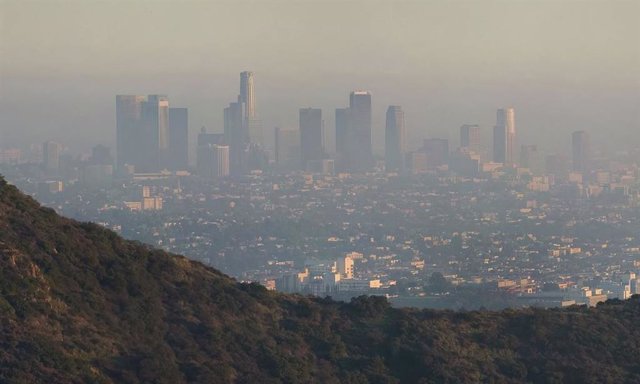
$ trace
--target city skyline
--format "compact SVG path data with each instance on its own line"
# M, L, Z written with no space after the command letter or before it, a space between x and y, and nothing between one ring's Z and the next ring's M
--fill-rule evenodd
M152 14L142 3L129 2L127 18L120 18L117 4L65 2L54 5L44 3L4 1L1 6L3 16L1 45L0 140L18 147L46 139L66 141L75 153L88 149L92 139L113 147L111 95L128 93L169 94L176 105L189 106L192 132L205 125L211 132L221 130L222 111L212 106L226 105L239 88L234 74L245 67L256 73L256 102L266 146L273 147L272 127L295 128L298 108L310 104L329 112L343 104L343 95L354 89L367 89L375 95L372 119L374 138L384 131L386 106L402 105L408 117L406 123L408 142L418 141L425 135L458 139L452 129L470 121L488 129L495 124L492 109L500 105L513 105L517 110L522 142L533 142L536 137L548 138L555 132L570 132L585 128L592 132L592 138L614 148L639 140L639 114L635 102L640 96L639 25L634 21L640 6L636 1L596 2L484 2L374 3L353 2L337 6L314 2L297 5L292 2L241 2L157 4ZM571 142L563 134L562 139L538 143L557 151ZM171 36L155 28L139 28L146 25L174 25ZM265 15L277 16L281 27L270 30ZM383 139L373 141L374 152L383 154ZM328 131L327 150L334 151L333 131ZM325 113L326 127L333 126L334 113ZM228 35L226 25L239 25L236 34ZM70 13L78 15L72 21L64 18ZM119 20L117 31L112 20Z
M270 155L251 139L249 121L251 113L247 112L247 95L253 94L253 72L240 72L240 93L237 100L225 108L224 132L208 133L203 126L198 136L195 150L191 149L187 138L189 131L187 108L170 108L168 95L117 95L115 105L117 146L115 168L121 172L157 172L163 169L175 171L192 169L188 154L194 153L196 174L213 175L211 160L215 157L207 153L226 147L226 171L215 172L215 178L226 176L230 173L237 176L256 170L271 169L270 162L280 171L298 169L317 172L335 167L333 160L338 162L337 172L364 172L374 169L373 157L366 161L366 154L370 153L371 131L370 119L372 98L370 92L359 90L351 92L349 108L336 108L336 137L343 136L341 140L337 140L336 147L343 147L339 153L325 152L325 129L321 108L299 108L299 127L295 130L274 128L275 149ZM541 167L541 155L536 144L522 144L516 153L515 111L513 107L497 109L490 157L485 157L480 125L464 123L459 130L459 146L451 145L447 138L423 137L423 146L408 150L405 143L404 112L401 106L388 106L385 133L385 159L387 171L419 172L448 163L455 170L464 174L475 174L486 161L503 164L507 168L520 167L529 168L539 174ZM581 130L571 133L572 160L563 160L565 167L581 174L586 183L589 179L592 151L588 132ZM547 163L561 161L550 160L559 154L547 153ZM91 150L99 150L108 152L109 148L99 144ZM47 160L47 141L43 146L42 157ZM3 155L14 156L10 149L3 149ZM62 146L57 144L56 153L62 153ZM320 163L326 159L331 159L331 165Z
M0 0L0 301L5 349L0 357L0 382L288 382L292 383L437 382L640 382L638 329L633 326L640 309L640 0L213 0Z
M200 130L195 151L186 139L189 134L188 108L169 108L169 97L165 95L117 95L115 104L117 141L115 169L121 173L148 173L162 170L183 171L194 168L188 160L190 151L195 157L195 174L208 175L209 179L231 175L240 176L254 170L303 170L317 172L331 171L360 173L373 170L371 116L372 94L362 90L351 91L348 108L336 108L336 137L343 136L335 144L342 149L337 153L326 153L325 148L325 128L321 108L299 108L299 124L295 137L292 130L275 128L275 150L270 154L251 138L249 121L256 117L254 101L250 101L253 112L247 112L247 102L254 94L252 72L244 71L240 73L240 92L236 101L225 108L224 132L207 133L204 127ZM515 109L511 107L497 109L490 157L485 157L480 126L476 124L463 124L459 130L459 146L450 143L450 139L425 136L421 147L407 149L405 143L404 112L400 105L387 107L387 119L384 137L386 171L400 171L415 174L447 164L455 171L465 175L476 175L485 162L501 164L506 168L525 167L540 175L542 157L536 144L522 144L517 152ZM581 130L571 134L572 162L565 160L562 167L578 173L586 183L590 180L592 151L588 132ZM216 164L224 163L227 170L213 172L212 159L217 159L220 152L226 160L216 160ZM547 152L547 164L557 164L560 160L550 160L559 154ZM43 160L47 158L47 141L42 150ZM98 144L93 150L103 148L108 151L108 147ZM62 153L62 146L57 144L56 153ZM547 172L558 167L547 165ZM45 169L52 169L45 163Z

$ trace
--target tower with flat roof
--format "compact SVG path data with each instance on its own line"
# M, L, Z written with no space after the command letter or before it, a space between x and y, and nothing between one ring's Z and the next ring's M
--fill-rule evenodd
M494 128L493 143L493 160L510 167L515 165L514 152L516 134L515 125L515 113L514 108L511 107L497 110L496 125Z
M404 113L400 106L389 106L386 113L385 140L385 163L387 171L401 171L403 168L403 163L405 148L405 136Z

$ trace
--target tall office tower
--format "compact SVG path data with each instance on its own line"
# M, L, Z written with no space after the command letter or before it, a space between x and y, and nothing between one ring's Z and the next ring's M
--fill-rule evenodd
M167 96L157 95L151 95L147 97L134 95L117 95L116 100L117 159L118 167L122 168L125 164L134 165L136 172L152 172L161 169L161 157L166 156L169 140L168 124L169 126L168 115L169 104Z
M309 169L310 162L317 162L322 160L324 154L323 143L324 132L323 131L322 110L313 108L305 108L299 110L299 122L302 169Z
M169 137L168 154L166 163L166 167L171 170L184 170L188 168L189 162L189 155L188 150L189 146L188 139L188 108L169 108Z
M277 127L275 129L275 158L277 169L288 171L298 168L301 162L300 143L300 131L292 129L288 130Z
M406 146L405 139L404 111L403 113L401 106L389 106L386 113L385 144L386 171L399 171L403 169L405 146Z
M225 143L229 144L230 156L230 171L232 175L240 175L246 173L248 169L248 154L250 139L247 125L245 123L245 106L240 97L238 101L234 103L230 103L228 107L224 109L224 129Z
M59 170L60 166L60 155L61 147L58 143L51 141L47 141L43 143L43 150L42 148L43 156L43 166L46 172L55 172Z
M206 144L208 145L199 146L197 152L197 163L196 170L198 175L207 179L214 179L224 177L229 175L229 147L227 146L212 144Z
M479 125L475 125L465 124L460 127L460 147L465 149L471 152L477 152L480 150L481 144L480 129Z
M583 183L588 183L590 179L591 169L591 153L590 138L588 132L584 131L576 131L572 133L572 158L573 170L582 174Z
M138 148L139 143L143 140L142 123L141 125L142 113L142 103L146 100L146 96L134 95L116 95L116 131L117 141L116 145L117 167L121 171L125 164L134 165L138 160L140 156L140 148Z
M350 118L348 132L348 149L350 161L347 165L351 171L361 172L369 170L373 165L372 140L372 118L371 95L368 91L355 91L350 94Z
M494 128L493 147L493 161L503 163L507 166L514 166L515 126L515 115L514 108L510 108L503 109L497 109L497 122Z
M262 144L263 140L262 129L260 121L257 116L256 107L254 83L254 77L253 72L245 71L240 73L240 101L245 104L244 122L247 126L251 143L255 143Z
M350 112L349 108L337 108L335 111L335 141L336 153L338 158L339 168L344 169L348 160L348 134L350 117Z
M135 165L138 172L154 172L164 168L166 161L168 151L169 139L169 104L168 97L164 95L149 95L146 102L142 102L142 116L144 132L143 140L139 143L139 147L144 154L144 159L138 164Z
M240 101L246 104L245 117L250 118L256 117L255 104L254 80L253 73L248 71L240 72Z

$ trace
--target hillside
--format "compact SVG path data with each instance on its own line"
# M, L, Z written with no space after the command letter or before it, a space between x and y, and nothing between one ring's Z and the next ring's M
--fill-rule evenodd
M253 284L240 284L215 270L192 261L119 238L116 234L100 227L63 218L24 195L0 178L0 383L473 383L477 382L592 383L640 382L640 297L625 302L611 301L592 309L577 307L561 310L509 310L501 312L456 312L391 308L384 298L358 298L349 303L278 294Z

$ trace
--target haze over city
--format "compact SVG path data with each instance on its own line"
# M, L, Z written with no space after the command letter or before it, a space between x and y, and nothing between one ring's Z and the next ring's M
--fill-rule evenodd
M217 1L175 0L0 0L0 383L169 383L640 383L640 0L414 0L253 0Z
M373 152L383 153L385 114L387 105L403 105L409 143L419 142L426 136L448 138L456 144L459 126L469 123L480 125L488 142L498 106L514 106L518 114L518 145L533 143L551 152L568 148L572 130L588 130L601 149L614 150L639 140L640 58L639 1L521 1L450 2L366 1L332 2L294 1L173 2L81 1L44 2L3 0L0 4L0 140L4 146L23 146L48 140L63 142L74 153L87 152L97 142L115 148L114 94L168 94L173 105L188 107L192 143L201 125L214 132L222 132L224 108L237 93L238 71L254 71L258 110L267 146L273 146L273 127L297 128L299 107L323 108L327 150L334 151L333 109L348 104L349 91L362 88L372 93Z

